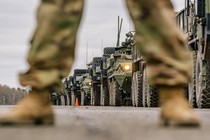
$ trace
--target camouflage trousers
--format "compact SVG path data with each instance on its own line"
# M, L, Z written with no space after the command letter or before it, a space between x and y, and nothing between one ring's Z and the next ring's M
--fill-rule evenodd
M61 80L69 74L74 58L75 42L76 38L76 34L82 14L83 4L83 0L41 0L40 6L38 7L37 16L37 26L35 32L31 41L31 47L28 56L29 70L25 73L20 74L20 83L24 86L31 86L31 87L39 90L48 89L52 91L59 91L61 88Z
M74 59L74 55L76 35L77 29L81 18L83 6L83 0L42 0L38 9L37 20L37 27L31 42L31 47L28 56L29 70L25 73L20 74L20 81L22 85L31 87L40 90L45 89L56 90L60 89L61 83L61 79L68 75ZM174 86L188 82L191 75L191 58L187 49L184 35L179 30L176 26L173 8L169 0L160 0L156 1L152 0L127 0L127 4L132 18L134 22L136 31L136 39L140 49L141 53L145 58L147 62L148 74L150 83L156 85L165 85Z
M187 45L186 38L176 25L176 21L174 9L172 4L170 0L127 0L127 4L130 10L129 10L132 18L135 25L136 35L136 40L139 47L140 52L145 59L146 59L148 80L150 84L154 85L167 86L176 86L185 84L189 82L191 78L192 72L192 58L189 50L187 50Z

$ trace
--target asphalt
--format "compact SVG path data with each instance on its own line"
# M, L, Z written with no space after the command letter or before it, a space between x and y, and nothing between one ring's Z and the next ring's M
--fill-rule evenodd
M210 140L210 109L194 109L201 117L202 123L201 127L197 128L186 128L168 127L164 127L160 125L159 118L159 108L145 108L123 107L79 107L62 106L58 107L54 107L55 114L56 118L56 124L53 126L11 126L7 127L3 126L0 126L0 140L66 140ZM0 106L0 114L12 107L10 106Z

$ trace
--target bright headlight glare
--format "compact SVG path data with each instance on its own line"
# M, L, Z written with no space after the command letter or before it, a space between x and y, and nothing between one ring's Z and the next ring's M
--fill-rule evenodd
M125 65L124 68L125 70L129 70L130 68L130 66L129 65Z
M91 83L88 84L91 86Z

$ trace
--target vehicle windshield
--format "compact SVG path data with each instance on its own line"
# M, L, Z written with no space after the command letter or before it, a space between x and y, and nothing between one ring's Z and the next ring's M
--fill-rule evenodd
M81 76L76 76L76 81L79 81L81 78Z

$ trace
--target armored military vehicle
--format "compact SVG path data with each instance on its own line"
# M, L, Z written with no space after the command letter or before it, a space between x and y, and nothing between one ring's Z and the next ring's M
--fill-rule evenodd
M189 0L185 0L186 7L178 13L177 13L176 17L177 21L177 25L181 28L188 38L188 43L189 47L192 51L193 63L194 64L193 69L193 76L190 84L189 85L189 102L193 105L191 106L202 108L209 108L210 106L210 4L209 0L195 0L193 1Z
M91 98L91 94L92 80L88 73L84 74L81 76L80 82L79 80L80 84L81 100L81 105L90 105Z
M127 38L127 40L130 40L130 45L132 49L132 62L133 60L132 69L132 100L133 106L142 107L157 107L159 103L158 90L156 87L149 85L147 78L147 71L146 62L141 55L139 51L138 45L136 44L134 39L135 33L136 32L130 32L126 34Z
M109 92L108 88L107 73L107 60L110 56L112 54L115 52L115 47L106 47L105 49L104 47L103 54L101 61L101 105L104 106L109 106Z
M127 39L124 43L123 41L121 46L119 46L115 47L115 51L107 60L107 69L108 79L109 91L109 95L110 105L114 106L129 105L131 101L131 96L130 98L131 92L131 84L132 68L132 64L131 49L129 45L128 44Z
M89 75L90 75L92 80L91 95L91 105L98 106L100 105L100 92L101 76L101 57L94 57L91 63L88 64L89 69L88 67Z
M82 77L82 75L88 73L88 70L86 69L75 69L74 72L73 77L72 81L73 79L72 85L73 83L72 87L71 98L71 105L75 105L75 99L78 98L79 103L81 106L81 93L80 84L80 80Z

